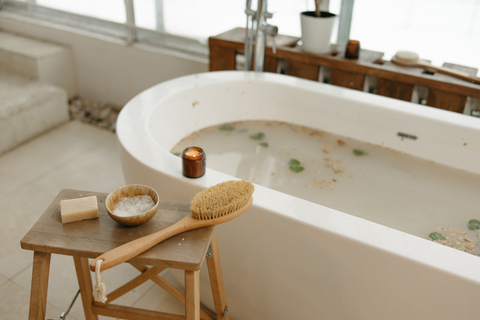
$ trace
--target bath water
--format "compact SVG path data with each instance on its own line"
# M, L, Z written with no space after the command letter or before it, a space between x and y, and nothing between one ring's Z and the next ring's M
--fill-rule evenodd
M476 231L468 230L467 225L471 219L480 219L480 207L478 199L480 192L480 176L412 156L383 147L312 129L287 123L268 121L242 121L205 128L186 137L172 149L172 153L181 153L184 148L194 145L203 148L207 156L206 167L285 193L426 239L433 231L442 234L461 250L465 244L472 250L463 250L478 255L478 250L472 248L471 242L476 247L478 240Z

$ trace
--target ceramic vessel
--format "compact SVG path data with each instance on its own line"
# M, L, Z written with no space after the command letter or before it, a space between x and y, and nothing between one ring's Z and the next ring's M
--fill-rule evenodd
M115 190L108 195L105 202L107 212L112 219L117 222L123 225L130 226L137 226L147 222L155 215L158 209L159 203L159 197L157 192L151 187L142 185L135 184L131 185L124 186ZM128 216L119 216L113 213L117 203L127 198L139 196L144 196L142 195L147 195L151 197L155 204L152 208L146 211L136 215Z
M302 43L303 41L302 49L306 52L316 54L322 54L330 52L331 43L330 41L337 17L334 13L321 11L321 17L317 17L313 11L307 11L300 14L301 21Z

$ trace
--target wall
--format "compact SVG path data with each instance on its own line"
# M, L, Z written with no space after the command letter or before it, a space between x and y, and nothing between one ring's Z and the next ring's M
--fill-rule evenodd
M56 28L43 23L39 24L31 21L21 20L3 13L0 17L0 30L46 41L70 47L73 49L79 96L85 99L123 105L140 92L158 83L180 76L208 71L208 62L191 59L186 56L182 57L175 53L137 46L128 46L122 43L77 31Z

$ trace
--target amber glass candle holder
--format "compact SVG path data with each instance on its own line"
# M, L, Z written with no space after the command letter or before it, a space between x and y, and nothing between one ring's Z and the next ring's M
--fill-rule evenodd
M360 42L356 40L349 40L346 46L345 54L345 58L352 59L356 59L359 57L360 49Z
M197 178L202 177L205 173L206 166L205 165L206 156L202 148L191 146L193 147L188 147L183 150L182 154L183 176L190 178Z

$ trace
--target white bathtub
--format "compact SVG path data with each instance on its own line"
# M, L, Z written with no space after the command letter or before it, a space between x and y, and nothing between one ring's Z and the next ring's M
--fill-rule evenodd
M256 185L253 206L240 217L217 228L227 298L232 320L327 319L332 320L363 319L479 319L478 306L480 295L480 258L357 217ZM286 121L380 145L476 174L480 173L480 120L475 118L360 92L276 74L234 71L197 74L162 83L143 92L130 101L121 112L117 124L117 132L123 169L127 183L148 184L157 190L161 198L188 201L198 192L217 183L235 178L208 168L204 178L189 179L182 176L180 159L170 153L171 148L186 135L205 127L226 122L260 119ZM213 308L206 272L202 272L202 302ZM398 131L418 136L416 140L399 138Z

